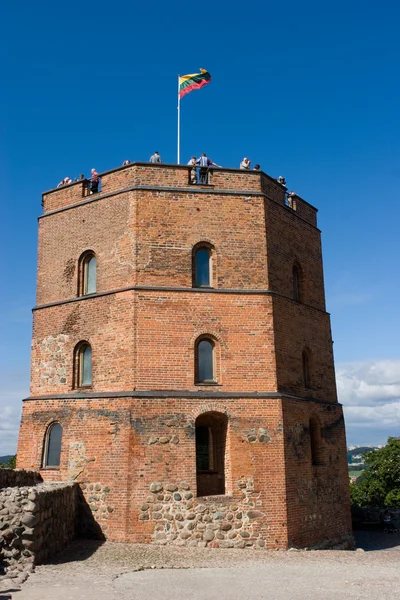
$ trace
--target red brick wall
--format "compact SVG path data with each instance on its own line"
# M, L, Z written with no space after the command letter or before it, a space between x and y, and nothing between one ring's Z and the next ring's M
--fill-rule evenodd
M134 285L155 285L192 287L192 249L199 241L206 241L215 247L215 287L255 289L266 289L268 284L263 197L257 197L200 195L174 192L141 191L124 193L40 219L37 302L41 304L77 297L78 260L84 251L90 249L96 253L98 278L97 291L102 292Z
M216 378L221 391L273 391L277 390L271 300L269 296L240 296L233 301L232 294L181 293L152 291L144 292L127 291L122 293L93 298L35 311L32 350L31 395L67 393L72 389L73 350L79 341L86 340L91 344L93 355L93 392L139 389L162 389L195 390L210 387L195 385L194 362L195 342L198 336L207 333L215 338Z
M342 409L339 405L304 403L288 400L283 401L283 417L285 433L286 473L289 545L301 547L316 545L324 540L339 540L345 534L351 534L351 523L349 507L349 490L345 433ZM311 415L317 419L320 425L321 436L320 447L321 464L312 465L309 423Z
M73 384L73 353L77 343L84 340L92 344L93 390L101 391L134 389L135 383L135 312L134 291L121 294L94 298L35 311L33 333L31 371L31 394L36 395L66 393L71 391Z
M95 252L97 260L97 288L99 292L135 285L135 215L133 193L127 193L58 213L39 219L38 273L37 282L37 304L41 304L74 298L78 292L78 261L83 252L89 249Z
M336 386L329 315L298 302L280 297L274 297L273 304L273 311L278 387L279 390L304 396L317 398L333 402L337 402ZM309 371L310 379L310 384L308 388L304 387L302 357L302 353L305 348L309 349L310 357Z
M285 206L285 189L264 174L231 170L214 170L210 187L188 187L186 167L134 165L103 174L103 193L86 199L84 204L51 214L47 213L82 201L81 183L44 194L45 215L40 221L37 308L34 313L31 394L34 398L24 403L17 462L23 468L41 468L45 430L56 419L64 428L60 469L41 469L45 479L71 478L80 482L91 513L109 539L202 545L281 547L318 543L322 539L337 539L348 532L348 505L344 429L336 399L329 317L325 312L320 233L315 227L315 209L297 197L295 211ZM195 422L198 415L215 411L228 416L225 462L226 495L196 500ZM89 340L93 351L93 385L83 391L108 397L82 399L82 390L73 390L73 350L80 340ZM204 333L214 337L217 386L195 385L195 340ZM202 240L213 246L213 290L192 290L192 248ZM97 254L97 295L77 300L79 257L89 248ZM325 463L311 468L309 455L309 417L316 412L321 420ZM304 388L301 353L306 345L312 353L311 387ZM301 302L293 300L292 268L295 261L301 266ZM214 520L213 509L222 523L206 541L204 532ZM273 395L278 390L299 397L295 400L281 399ZM247 397L254 392L270 393L269 397ZM113 397L113 393L125 391L134 397ZM150 187L117 193L123 189L142 186ZM334 520L332 530L320 524Z
M325 310L325 301L320 234L319 230L299 218L298 213L270 201L265 203L265 211L269 282L270 289L289 297L293 297L292 270L295 262L301 267L301 299L303 303Z
M140 520L141 508L151 495L150 486L152 482L173 483L186 482L194 496L192 510L203 500L196 500L196 473L194 427L196 417L202 412L217 411L228 415L227 452L229 456L226 483L226 498L213 498L217 508L226 501L237 504L243 501L243 480L252 479L253 493L246 503L246 511L257 511L261 514L251 520L252 539L262 538L268 547L284 547L287 542L283 437L281 404L279 400L232 399L221 401L165 398L145 399L110 398L98 400L46 400L25 402L18 453L19 464L28 464L35 469L41 468L43 441L48 424L56 419L63 425L61 464L59 470L41 469L41 475L45 480L58 478L78 480L84 489L85 496L105 534L112 539L122 541L152 541L156 523L154 519ZM88 489L90 484L101 488L101 493Z

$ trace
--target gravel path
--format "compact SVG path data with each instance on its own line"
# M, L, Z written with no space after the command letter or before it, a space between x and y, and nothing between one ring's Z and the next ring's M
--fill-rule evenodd
M134 600L162 596L163 600L175 600L180 597L186 600L248 600L269 599L278 600L337 600L339 594L347 600L392 600L400 594L400 552L391 550L366 552L362 551L280 551L180 548L108 543L99 546L96 542L78 540L53 563L39 566L22 587L22 591L12 592L13 600Z

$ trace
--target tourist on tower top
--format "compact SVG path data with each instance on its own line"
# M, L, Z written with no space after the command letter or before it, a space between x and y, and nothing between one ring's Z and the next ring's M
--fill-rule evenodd
M99 180L99 176L97 172L94 168L91 169L90 188L90 192L91 194L96 193L98 192Z
M155 151L153 155L150 158L150 163L162 163L162 161L161 157L157 151Z
M211 160L211 159L207 157L206 153L202 153L202 154L196 161L196 165L200 167L200 184L208 184L208 171L210 166L214 166L218 167L220 166L215 163Z
M245 157L240 164L240 169L250 169L251 163L251 161L247 158Z
M194 156L193 155L187 164L192 167L190 171L190 181L192 184L196 184L197 182L196 162L196 157Z

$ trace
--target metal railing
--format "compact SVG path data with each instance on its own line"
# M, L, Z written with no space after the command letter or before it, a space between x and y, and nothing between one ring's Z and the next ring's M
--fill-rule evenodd
M85 197L98 193L102 192L102 186L101 177L99 177L98 182L97 189L96 187L92 185L92 183L90 179L84 179L82 183L83 183L82 188L82 196Z
M295 211L296 211L297 208L296 203L296 199L295 194L291 193L285 192L285 206Z
M189 185L210 185L211 177L211 171L210 167L204 167L194 166L188 165L188 181Z

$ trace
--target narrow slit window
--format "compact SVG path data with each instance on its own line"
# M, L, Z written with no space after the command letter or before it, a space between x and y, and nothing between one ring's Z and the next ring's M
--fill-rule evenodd
M92 255L85 260L84 269L84 294L89 294L96 293L96 256Z
M292 272L293 294L293 299L297 301L300 301L301 297L300 288L300 272L298 266L294 265L293 268Z
M90 345L85 345L80 348L79 354L79 386L87 386L92 384L92 350Z
M302 354L302 359L303 379L304 387L306 388L310 388L311 384L310 379L310 355L308 351L304 350Z
M315 418L311 418L309 423L310 439L311 459L312 465L317 465L321 464L321 442L320 427L318 422Z

